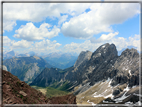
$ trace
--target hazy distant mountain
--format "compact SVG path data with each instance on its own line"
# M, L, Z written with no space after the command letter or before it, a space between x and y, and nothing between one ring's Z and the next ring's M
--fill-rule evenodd
M42 71L31 84L31 85L35 85L40 86L42 83L42 86L47 87L45 86L59 87L63 86L64 88L63 89L67 91L74 91L74 94L82 97L78 97L78 99L79 103L84 102L86 102L86 104L97 101L100 101L96 103L122 103L126 103L130 100L133 104L134 103L138 102L139 94L139 63L139 54L136 49L125 49L119 57L118 53L114 44L110 44L106 43L98 48L95 52L92 53L87 51L85 52L81 52L76 62L73 66L62 71L62 73L57 70L54 68L49 69L47 68ZM136 100L131 98L135 96ZM86 93L86 95L84 94L82 93ZM83 62L81 60L82 58Z
M31 56L29 57L12 57L14 58L4 60L3 64L6 66L8 71L12 73L12 74L17 76L20 80L28 82L33 80L45 67L49 67L47 68L53 67L49 64L43 59L39 57L35 56Z
M27 53L31 56L35 56L34 55L36 56L36 53L32 51L31 51Z
M54 66L58 68L63 69L73 66L77 59L77 56L74 56L70 54L66 53L63 54L59 53L51 53L45 56L42 57L49 63Z
M3 59L8 59L16 56L16 54L13 50L8 52L3 53Z

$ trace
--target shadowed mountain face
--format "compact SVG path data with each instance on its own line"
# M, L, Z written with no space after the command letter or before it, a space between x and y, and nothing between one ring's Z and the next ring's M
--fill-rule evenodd
M31 56L29 57L18 57L20 58L12 57L14 58L4 60L3 64L8 68L6 69L14 75L17 76L20 80L28 82L33 80L33 78L34 80L36 76L41 73L42 70L46 67L51 68L49 67L53 67L49 64L43 59L39 57L35 56Z
M12 75L10 72L3 70L2 71L2 79L3 77L2 82L2 93L3 101L2 99L3 104L76 104L76 97L72 94L67 95L58 97L48 98L39 91L38 91L35 89L31 87L24 82L19 80L16 76Z
M36 77L36 78L32 83L31 85L40 85L42 82L42 86L54 86L52 85L56 83L56 87L58 87L62 86L66 82L65 87L64 85L66 91L74 91L74 94L79 95L84 92L86 91L95 85L99 82L103 82L107 81L109 83L108 86L114 87L116 87L112 89L110 93L106 93L107 91L108 90L103 90L105 91L104 93L105 95L114 94L114 98L121 93L120 97L121 96L125 96L125 90L128 88L126 87L131 88L134 86L138 86L139 84L139 53L134 49L128 49L124 50L120 56L118 56L118 53L114 44L110 44L106 43L98 48L95 52L92 53L88 51L84 52L81 52L74 66L64 70L63 74L57 70L53 69L44 69L40 75ZM124 88L120 90L119 86L124 85L125 83L125 87ZM89 99L85 102L89 103ZM53 71L55 75L52 75ZM49 78L48 74L49 75L51 76ZM91 93L90 96L92 96Z

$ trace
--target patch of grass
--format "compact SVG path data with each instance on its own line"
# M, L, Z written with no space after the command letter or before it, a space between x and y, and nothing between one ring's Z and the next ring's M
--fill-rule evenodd
M70 86L69 82L67 81L63 83L62 86L58 87L57 89L59 90L69 92L67 90Z
M59 90L64 88L64 83L61 87L60 86L58 90L58 88L49 87L43 88L45 87L31 86L31 87L36 89L37 90L41 91L41 92L47 96L49 98L57 96L61 96L69 94L69 92L61 90ZM56 86L56 83L53 85Z
M56 96L60 96L67 95L69 93L67 92L63 91L50 87L45 88L47 89L46 95L48 98Z
M59 72L59 73L63 73L67 72L62 70L60 71Z
M60 83L56 81L57 82L55 82L48 87L56 88L60 87L61 83Z

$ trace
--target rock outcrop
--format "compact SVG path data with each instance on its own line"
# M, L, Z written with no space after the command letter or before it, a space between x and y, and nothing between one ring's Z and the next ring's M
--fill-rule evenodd
M67 95L58 97L48 98L39 91L38 91L35 89L31 87L24 82L19 80L16 76L12 75L10 72L3 70L2 71L2 93L3 101L2 99L3 104L76 104L76 97L72 94Z
M74 67L78 67L81 63L86 62L89 60L90 60L92 53L93 52L88 51L84 52L86 51L82 51L79 56L77 60L74 65Z

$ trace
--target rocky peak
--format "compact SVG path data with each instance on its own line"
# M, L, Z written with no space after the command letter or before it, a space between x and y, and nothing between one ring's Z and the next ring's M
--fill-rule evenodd
M126 57L132 57L132 58L140 56L139 55L139 54L136 49L133 48L129 49L128 48L122 52L121 56Z
M92 62L94 60L96 60L96 58L100 61L98 62L103 61L105 60L106 61L114 58L118 56L118 53L115 45L113 44L105 43L107 44L102 45L92 54L91 58Z
M90 60L92 53L93 52L91 52L87 50L88 51L82 51L79 56L77 60L74 65L74 67L75 67L79 66L82 62Z

